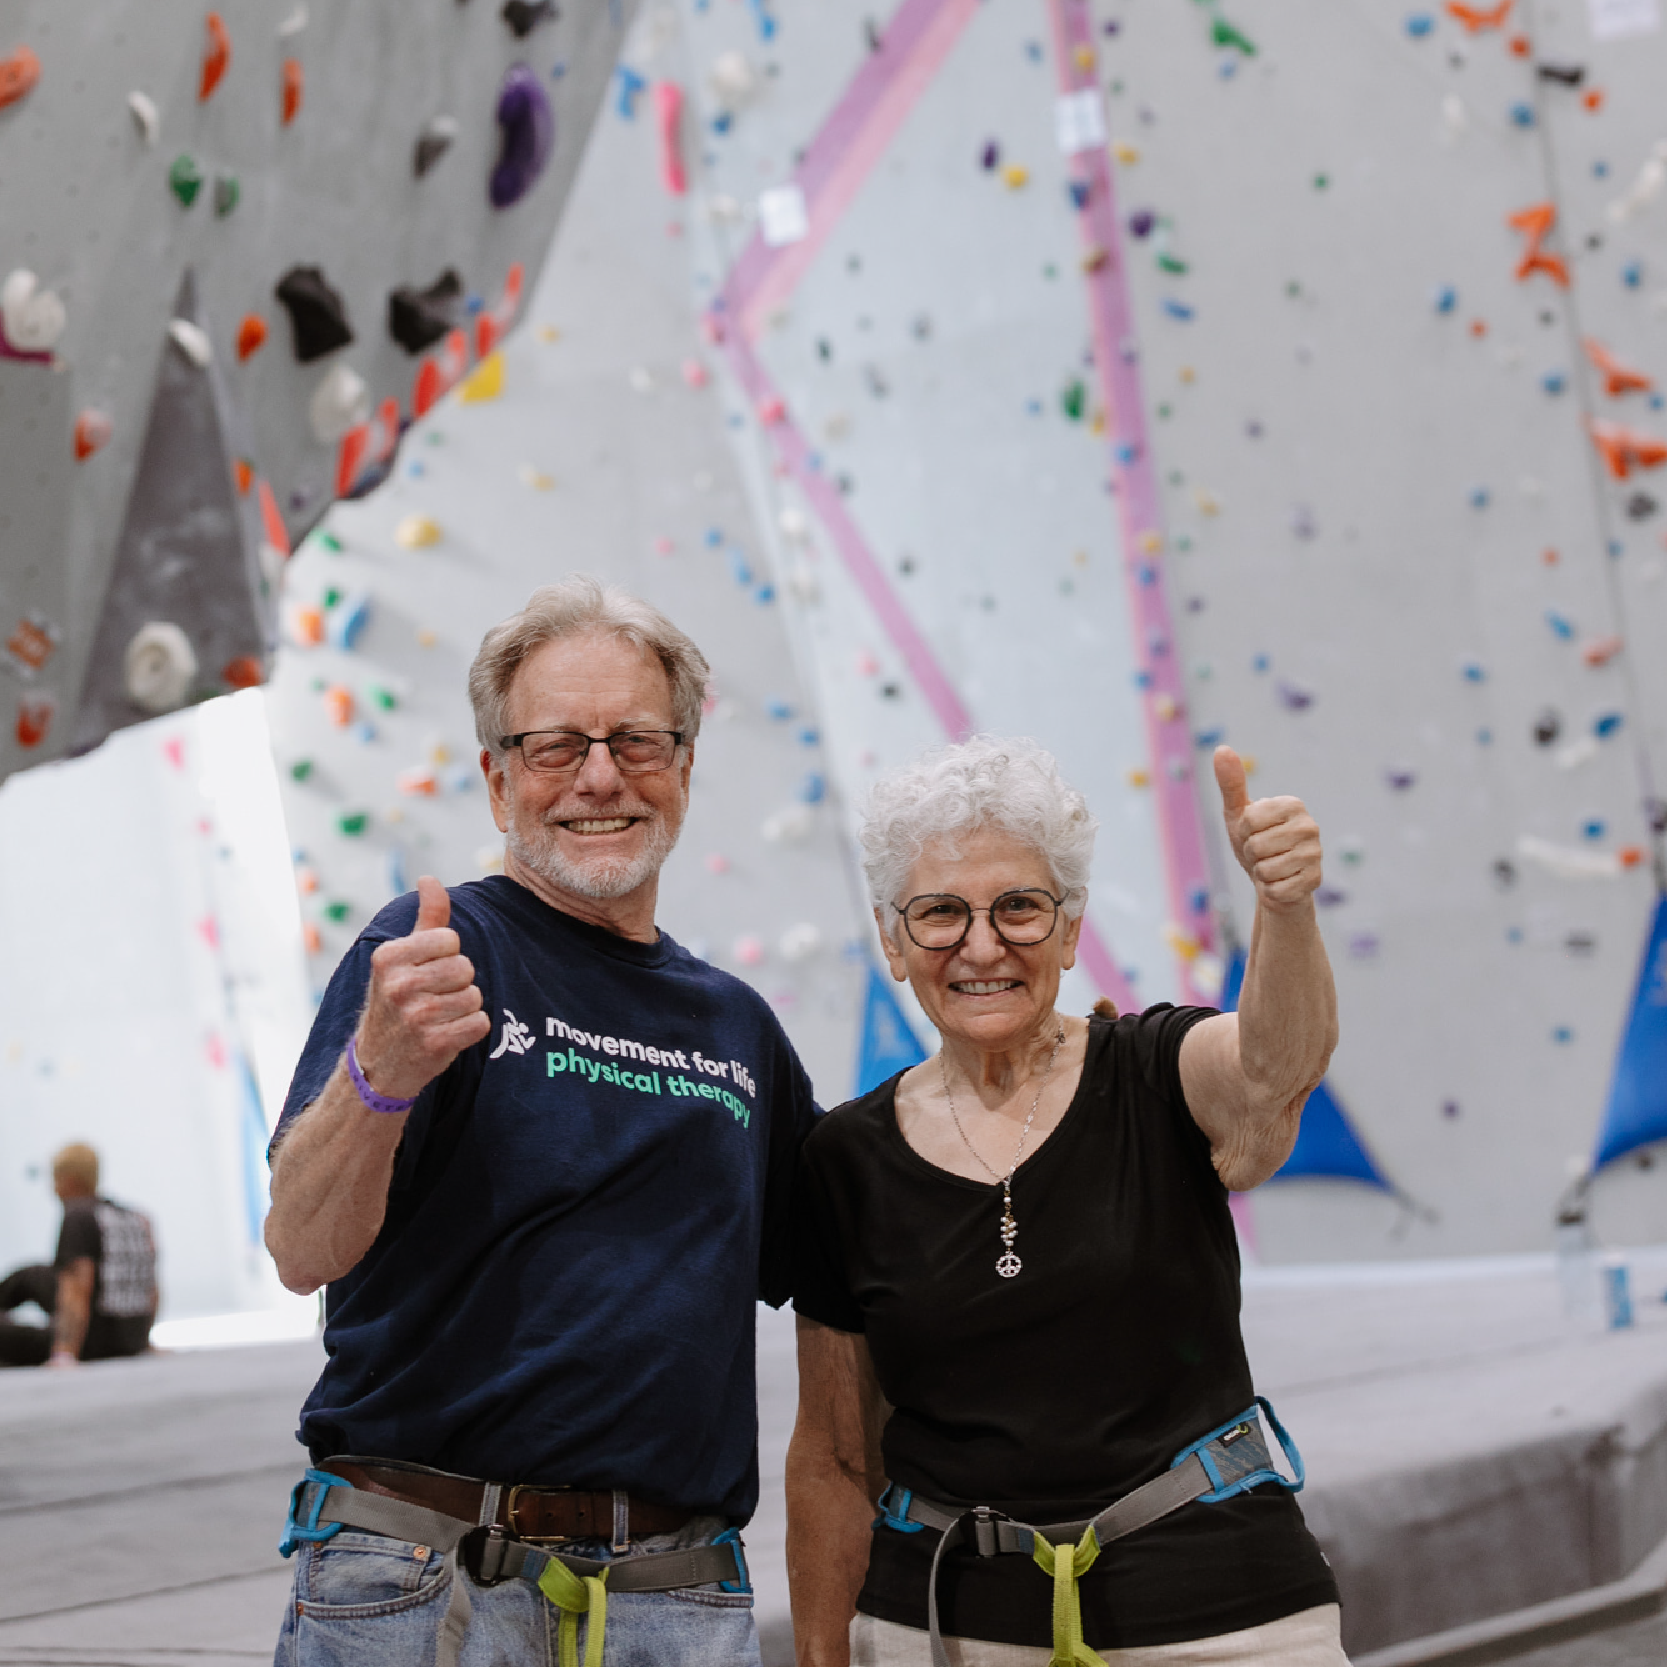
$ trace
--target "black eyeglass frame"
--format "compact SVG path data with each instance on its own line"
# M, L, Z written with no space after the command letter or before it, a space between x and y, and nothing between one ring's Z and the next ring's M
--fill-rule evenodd
M930 952L947 952L959 948L970 932L974 916L979 913L985 913L996 936L1011 947L1022 949L1032 948L1048 941L1057 928L1059 915L1066 897L1057 897L1040 887L1011 888L1000 894L988 906L976 907L956 894L939 893L919 894L900 905L894 902L891 906L902 916L905 931L916 946ZM926 899L942 899L957 902L967 911L965 924L959 936L951 943L943 945L924 945L915 937L907 912L911 905ZM1053 906L1053 916L1047 932L1037 939L1018 941L1008 938L997 923L994 912L1003 899L1017 895L1038 895L1048 898Z
M584 732L560 729L534 730L498 738L501 751L520 750L524 767L534 773L547 774L576 774L584 769L593 746L602 745L607 747L615 767L623 774L644 774L659 773L672 767L685 740L685 732L672 730L631 728L613 732L601 737L592 736ZM524 745L528 738L540 735L565 735L586 741L585 753L573 765L554 770L535 766L528 760ZM615 743L632 736L672 736L673 744L671 755L664 764L650 766L628 765L620 759Z

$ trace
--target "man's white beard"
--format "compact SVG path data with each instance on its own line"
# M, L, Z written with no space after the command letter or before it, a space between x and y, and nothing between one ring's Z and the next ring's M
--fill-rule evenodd
M625 897L656 876L677 841L680 827L672 826L662 814L647 817L647 839L642 851L633 859L599 853L596 857L575 863L559 848L557 828L541 823L536 844L525 837L513 821L506 835L506 846L520 864L556 888L597 902Z

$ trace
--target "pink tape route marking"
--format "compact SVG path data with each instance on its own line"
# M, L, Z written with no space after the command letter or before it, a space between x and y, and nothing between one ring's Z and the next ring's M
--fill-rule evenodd
M1167 590L1159 497L1150 455L1137 357L1123 348L1134 341L1134 322L1107 148L1098 145L1076 157L1077 177L1089 186L1089 201L1080 216L1084 245L1094 258L1087 274L1094 349L1118 465L1117 492L1136 661L1148 672L1143 703L1164 854L1171 919L1201 947L1212 947L1215 935L1209 900L1211 888L1194 780L1194 754ZM1068 93L1098 89L1098 67L1089 0L1050 0L1062 88ZM1189 960L1176 956L1181 985L1189 1002L1209 1004L1195 983Z
M809 233L801 242L772 250L756 233L734 266L711 315L739 384L756 409L781 412L769 426L781 469L792 475L825 528L839 556L945 732L953 739L964 739L973 729L971 714L928 643L901 602L829 477L812 463L813 453L755 350L768 315L791 294L947 56L959 34L979 9L981 0L903 0L877 51L871 54L808 149L793 179L805 196ZM1079 944L1079 959L1097 986L1124 1012L1139 1010L1138 998L1093 922L1085 918Z

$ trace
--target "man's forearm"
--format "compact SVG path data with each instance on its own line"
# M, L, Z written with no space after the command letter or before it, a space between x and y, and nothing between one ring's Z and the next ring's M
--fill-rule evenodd
M808 1455L797 1440L789 1446L786 1471L787 1523L787 1560L797 1667L849 1667L849 1625L867 1569L874 1506L864 1479L843 1468L831 1454Z
M1323 1076L1338 1037L1335 985L1311 900L1294 908L1277 910L1258 906L1238 1012L1240 1062L1248 1091L1258 1110L1274 1115L1298 1104Z
M271 1209L266 1220L265 1240L285 1287L305 1295L351 1270L369 1249L382 1225L394 1160L407 1115L371 1112L361 1102L343 1064L338 1064L323 1093L292 1126L274 1154Z

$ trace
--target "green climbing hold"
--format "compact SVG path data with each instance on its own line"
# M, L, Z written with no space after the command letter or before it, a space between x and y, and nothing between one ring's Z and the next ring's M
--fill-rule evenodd
M169 187L183 207L190 208L195 201L204 182L204 176L192 158L186 154L182 154L173 163L169 172Z
M1182 259L1167 252L1159 252L1156 258L1159 269L1167 273L1177 275L1184 275L1190 270L1189 263Z
M1073 422L1080 422L1083 418L1086 406L1086 387L1081 379L1075 379L1063 391L1060 398L1061 408L1065 416Z
M1316 190L1324 190L1328 188L1330 183L1329 175L1322 172L1315 175L1313 181L1313 185Z
M1177 550L1182 553L1190 552L1193 547L1193 542L1189 534L1181 534L1176 537L1175 542Z
M338 831L343 835L349 837L358 837L366 832L371 818L367 812L351 812L342 814L337 820Z
M325 905L323 912L333 923L339 924L346 921L351 912L351 904L341 901L334 901Z
M313 761L309 759L301 759L294 762L290 768L290 774L293 780L299 783L307 781L313 773L315 766Z
M1156 408L1156 414L1160 420L1166 420L1172 415L1171 406L1167 403L1160 403Z
M323 605L327 610L336 607L341 600L344 593L339 587L332 586L324 590L322 598Z
M371 697L376 706L385 711L396 710L398 703L396 695L390 690L384 687L379 686L372 689Z
M1215 46L1235 49L1247 57L1256 55L1257 49L1254 43L1244 34L1224 18L1218 16L1213 20L1212 33L1212 41Z
M216 177L213 194L215 215L220 218L228 217L236 208L240 199L240 185L235 175L223 174Z
M1058 275L1058 269L1055 263L1050 262L1045 264L1042 270L1044 277L1050 280L1056 279Z

